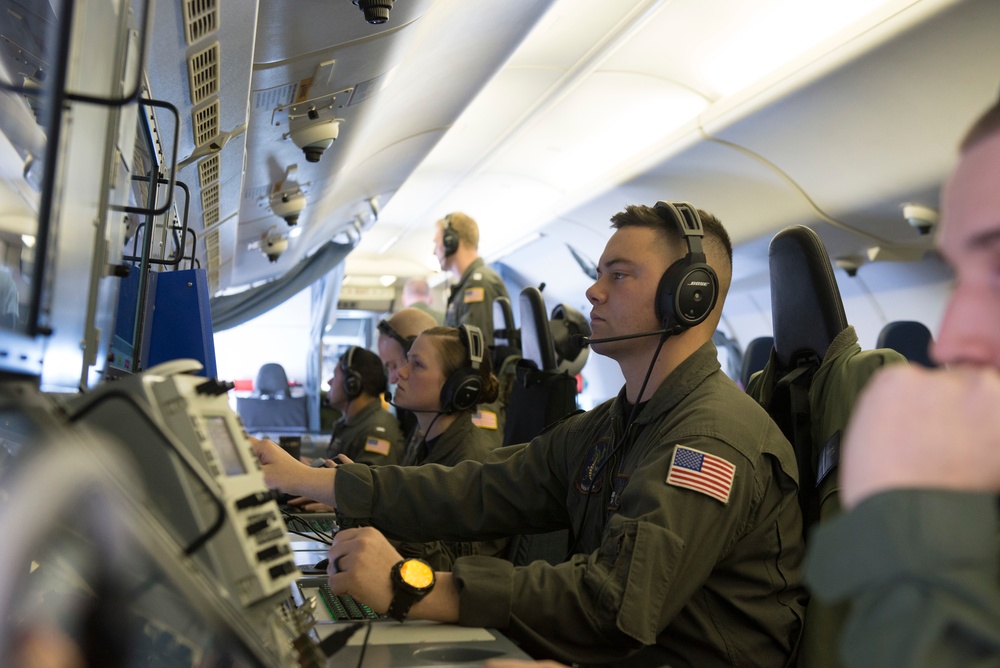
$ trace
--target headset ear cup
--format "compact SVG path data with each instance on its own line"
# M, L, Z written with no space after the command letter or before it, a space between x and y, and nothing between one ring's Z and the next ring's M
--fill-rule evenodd
M456 371L446 380L441 392L441 410L447 413L469 410L478 404L482 391L482 381L477 372L473 372L470 368L463 368Z
M459 235L452 226L449 219L447 226L444 228L442 236L442 245L446 257L452 255L457 252L459 245Z
M363 380L360 373L352 367L354 349L352 346L341 360L341 369L343 373L343 381L342 386L346 396L350 399L358 398L362 393L363 385Z
M663 329L672 330L675 334L697 325L706 319L714 307L718 297L718 280L714 270L706 263L690 263L686 257L672 264L663 275L658 286L655 305L656 315Z

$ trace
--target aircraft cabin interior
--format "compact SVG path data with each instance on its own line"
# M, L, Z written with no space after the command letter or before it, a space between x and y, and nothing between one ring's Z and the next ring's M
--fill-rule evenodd
M332 513L295 519L268 489L248 437L268 438L303 455L322 457L338 414L324 401L340 357L354 345L376 352L380 322L403 307L407 280L426 279L432 308L443 313L456 280L435 257L435 222L462 211L479 224L478 256L502 278L511 300L494 305L494 360L510 354L561 380L569 401L557 414L596 407L619 393L624 378L615 361L575 344L590 333L588 297L615 213L634 203L688 202L719 217L733 241L733 279L714 339L724 371L744 389L770 359L788 363L783 347L815 324L834 335L851 325L863 350L885 349L924 365L954 278L934 248L940 193L966 126L1000 93L1000 4L993 0L231 0L0 0L0 534L6 544L0 559L0 664L29 666L42 645L58 657L85 656L85 665L133 665L156 655L167 665L330 666L480 665L489 658L530 656L497 629L418 623L393 626L338 620L320 563L337 525ZM522 432L510 407L512 433L529 440L547 421Z

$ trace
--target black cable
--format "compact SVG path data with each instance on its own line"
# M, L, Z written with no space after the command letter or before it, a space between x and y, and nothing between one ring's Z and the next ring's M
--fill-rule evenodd
M221 529L226 518L225 507L203 475L187 458L168 436L165 440L176 453L183 464L203 486L211 499L215 503L218 513L215 522L203 533L194 540L188 547L183 550L184 555L189 557L199 549ZM110 389L103 392L93 401L85 406L75 415L69 418L71 422L75 422L111 396L122 398L134 405L140 416L150 424L157 433L164 433L161 428L145 410L143 406L131 395L118 389Z
M372 627L371 621L366 621L366 631L365 636L363 640L361 649L357 665L357 668L361 668L363 663L364 658L369 641L370 636Z
M644 392L659 354L666 340L672 334L668 333L663 334L652 358L637 396L621 434L618 439L610 454L601 461L591 479L592 483L599 477L608 462L615 458L625 443L630 428L637 415L642 398ZM579 541L578 531L583 529L588 512L591 495L588 490L583 514L580 522L571 536L573 542L569 548L567 557L572 555L576 549ZM613 488L614 466L608 484Z

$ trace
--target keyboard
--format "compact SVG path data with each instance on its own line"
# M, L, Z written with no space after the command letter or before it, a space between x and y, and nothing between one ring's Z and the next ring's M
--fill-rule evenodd
M329 536L337 532L339 528L336 521L336 517L335 513L311 513L295 512L285 514L284 516L288 529L292 531L300 531L324 534Z
M349 595L338 595L333 593L328 583L324 582L318 588L322 599L331 616L332 620L336 622L366 620L385 620L392 619L387 615L376 613L369 607L357 601Z

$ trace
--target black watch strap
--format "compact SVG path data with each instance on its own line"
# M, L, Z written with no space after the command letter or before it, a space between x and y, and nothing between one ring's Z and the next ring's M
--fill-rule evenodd
M414 603L422 597L408 591L404 591L397 587L390 604L387 613L390 617L400 622L404 621Z

